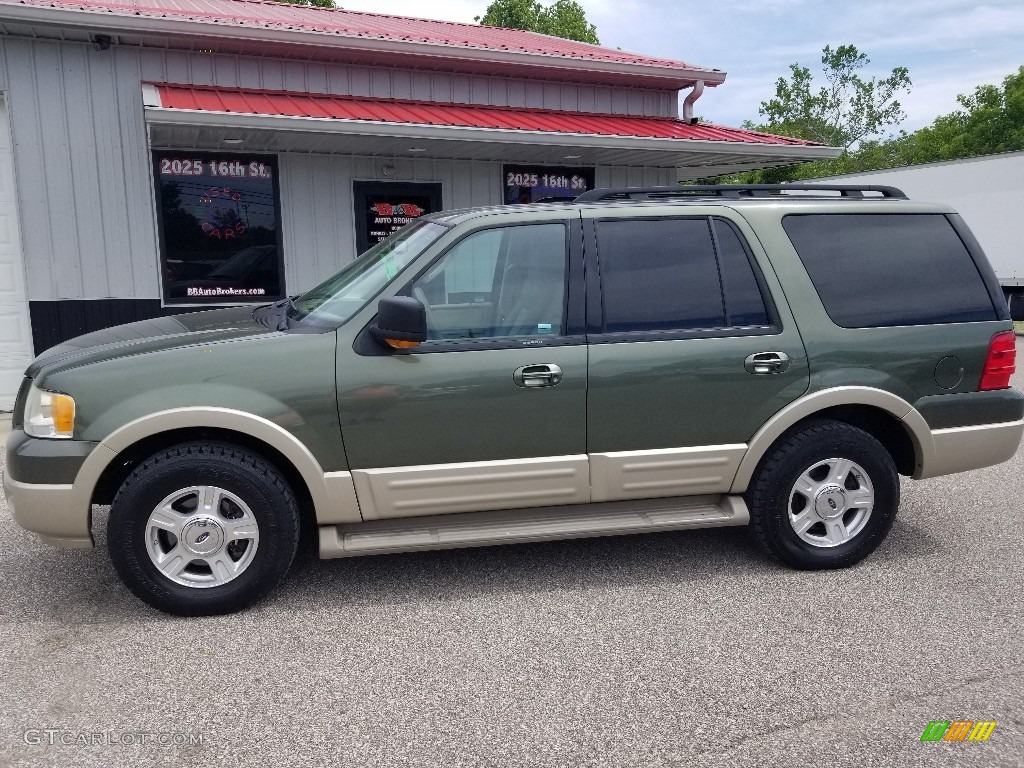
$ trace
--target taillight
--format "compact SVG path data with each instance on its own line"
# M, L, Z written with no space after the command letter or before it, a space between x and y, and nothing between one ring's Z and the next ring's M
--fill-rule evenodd
M1015 342L1015 333L1011 331L1003 331L995 334L991 339L980 382L979 390L992 390L1010 387L1010 380L1015 370L1016 349Z

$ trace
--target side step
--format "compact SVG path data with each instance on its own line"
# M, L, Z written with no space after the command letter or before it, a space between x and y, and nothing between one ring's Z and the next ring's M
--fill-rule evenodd
M617 502L391 519L354 524L320 526L319 531L320 558L330 558L424 550L482 546L575 538L643 533L691 528L746 525L749 521L749 513L741 496L713 495L643 501Z

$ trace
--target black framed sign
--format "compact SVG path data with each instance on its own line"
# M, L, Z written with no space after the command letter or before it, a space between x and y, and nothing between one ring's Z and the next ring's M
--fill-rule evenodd
M285 295L283 260L280 242L280 205L276 156L157 151L153 153L161 256L161 273L164 303L196 305L263 303L279 299Z
M503 202L508 204L570 200L595 187L594 168L575 168L555 166L536 166L504 165L503 170Z
M434 183L382 182L365 182L357 181L353 183L357 249L360 254L422 215L442 210L442 184Z

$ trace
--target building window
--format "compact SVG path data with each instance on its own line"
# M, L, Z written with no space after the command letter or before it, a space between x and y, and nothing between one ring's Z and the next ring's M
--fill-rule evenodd
M505 165L503 169L504 199L504 204L561 201L571 200L584 192L594 188L594 168L572 168L552 166L522 166Z
M214 305L219 304L263 303L282 298L285 294L280 237L280 213L276 158L268 156L217 155L201 153L154 152L154 161L161 247L161 271L164 304Z

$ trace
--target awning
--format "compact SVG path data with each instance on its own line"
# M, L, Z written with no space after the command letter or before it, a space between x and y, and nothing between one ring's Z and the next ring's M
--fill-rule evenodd
M144 85L147 119L153 128L153 146L172 147L184 136L173 127L187 128L189 146L222 149L225 141L240 143L248 149L343 152L407 156L412 152L457 159L560 162L569 157L580 163L691 168L701 176L837 156L839 150L795 139L703 123L691 124L678 119L384 99L294 92L248 90L155 83Z

